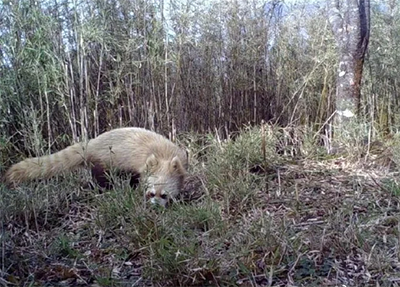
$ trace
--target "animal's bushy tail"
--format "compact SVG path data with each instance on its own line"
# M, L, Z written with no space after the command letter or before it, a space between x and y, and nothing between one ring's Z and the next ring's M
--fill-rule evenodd
M71 170L84 163L86 157L85 152L81 143L77 143L53 154L41 157L29 158L15 164L9 168L5 175L5 180L8 185L14 186L22 182L38 179L48 178L61 173L61 172Z

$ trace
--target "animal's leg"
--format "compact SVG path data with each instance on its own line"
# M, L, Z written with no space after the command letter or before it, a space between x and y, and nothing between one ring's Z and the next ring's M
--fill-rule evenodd
M106 171L104 167L100 164L97 164L97 163L93 165L92 170L91 168L93 178L97 181L98 185L102 188L108 189L112 189L113 187L113 185L109 177L106 173Z
M140 174L136 173L132 173L131 176L130 182L130 186L134 189L136 189L137 188L139 184Z

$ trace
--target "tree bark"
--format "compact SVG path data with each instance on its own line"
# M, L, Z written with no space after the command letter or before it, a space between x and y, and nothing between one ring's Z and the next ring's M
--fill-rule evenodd
M329 20L338 48L339 62L337 74L336 93L336 118L338 123L346 122L346 119L359 117L361 106L361 86L363 67L366 51L368 46L370 29L370 0L328 0L328 12ZM339 129L345 127L345 125L339 125Z

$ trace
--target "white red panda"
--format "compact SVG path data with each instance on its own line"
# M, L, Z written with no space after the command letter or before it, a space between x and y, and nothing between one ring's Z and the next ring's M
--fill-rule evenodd
M160 134L142 128L131 127L127 128L117 128L104 133L86 143L77 143L51 155L26 159L11 166L6 173L5 178L8 185L15 186L20 183L36 179L48 178L81 166L90 165L93 176L101 187L109 189L112 185L106 172L110 170L132 174L131 185L137 185L139 178L146 184L146 195L152 203L156 203L165 206L170 199L175 199L182 190L188 164L188 160L186 152Z

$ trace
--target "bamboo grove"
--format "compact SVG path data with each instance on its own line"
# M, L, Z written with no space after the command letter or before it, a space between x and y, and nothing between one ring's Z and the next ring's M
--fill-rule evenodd
M0 142L3 160L16 156L47 153L76 141L93 137L106 130L120 126L143 126L171 136L184 132L218 132L223 137L247 124L259 124L262 120L283 126L304 125L319 129L330 117L334 109L336 58L335 42L327 20L325 1L291 4L280 1L247 0L243 1L114 0L76 1L59 0L49 1L20 0L16 1L3 1L0 7ZM400 36L399 3L395 1L372 1L371 39L364 72L362 96L363 121L377 134L394 132L398 128L399 90L398 69L400 62L398 41Z

